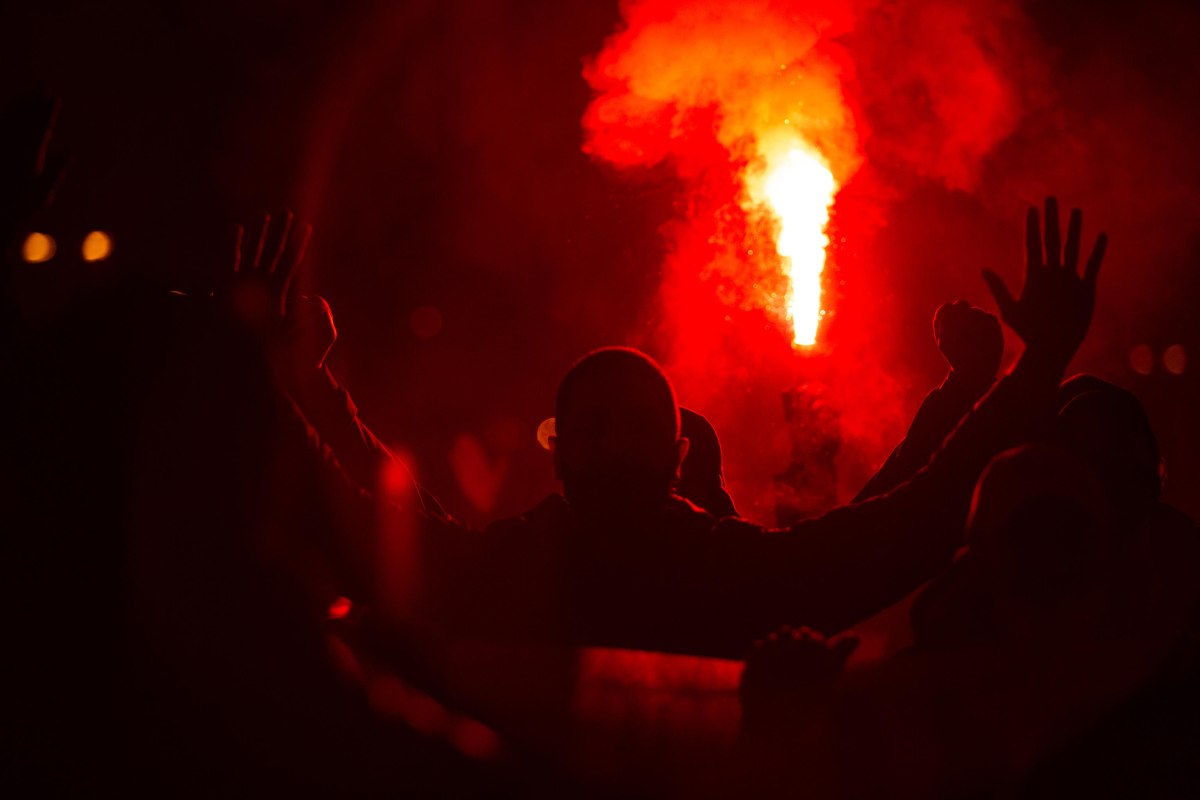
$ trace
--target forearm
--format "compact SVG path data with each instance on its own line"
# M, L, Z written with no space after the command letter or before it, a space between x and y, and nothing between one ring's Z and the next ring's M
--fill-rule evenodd
M911 478L925 465L954 429L994 384L994 379L971 380L952 370L940 386L931 391L926 397L914 418L904 439L893 451L886 462L852 501L857 503L890 491Z
M287 392L319 435L322 443L333 452L346 476L361 488L373 494L381 493L390 496L412 497L425 512L449 519L448 515L438 501L423 487L418 484L407 467L361 420L356 406L348 391L341 386L325 366L315 369L293 370L283 379Z
M989 461L1000 452L1037 436L1052 414L1054 394L1063 370L1053 361L1034 352L1023 356L1011 373L996 384L973 411L957 427L934 458L910 480L890 492L855 505L844 507L785 531L765 535L760 563L766 574L745 576L750 591L757 593L766 617L773 603L790 615L772 622L809 625L830 634L858 622L897 601L947 566L962 543L964 525L975 483Z
M395 460L393 455L359 418L357 408L349 394L336 380L326 367L295 371L286 379L288 393L312 425L318 431L322 441L333 450L348 475L363 487L373 491L378 484L381 471Z

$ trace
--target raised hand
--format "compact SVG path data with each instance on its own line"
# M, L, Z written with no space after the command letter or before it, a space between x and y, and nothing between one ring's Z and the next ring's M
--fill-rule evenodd
M230 282L229 293L236 312L247 321L256 324L270 324L287 316L292 281L295 271L303 259L311 233L311 227L306 225L293 234L294 216L289 210L280 223L273 225L271 214L265 214L257 236L252 237L253 243L247 241L245 228L239 224L236 228L236 241L233 266L233 278Z
M1003 319L1023 340L1028 348L1053 359L1065 368L1087 332L1094 308L1096 282L1107 244L1107 237L1103 233L1098 236L1081 276L1078 271L1082 217L1078 208L1071 211L1064 249L1060 235L1058 206L1055 198L1049 196L1045 203L1045 224L1044 250L1037 209L1032 207L1027 214L1026 235L1026 265L1024 282L1019 299L1014 299L1004 282L996 273L984 269L983 276L996 301Z
M746 661L740 688L743 703L754 703L760 699L770 702L777 702L782 694L794 698L818 698L828 691L842 672L849 657L857 647L859 640L852 636L841 637L835 641L829 641L819 632L806 627L795 629L785 626L757 641Z
M939 348L955 373L970 383L989 383L995 377L1003 352L1003 336L1000 324L994 315L969 305L966 301L961 300L943 305L936 312L933 323L935 338Z
M247 237L245 227L237 226L233 267L226 290L222 294L235 316L266 340L276 352L282 351L289 369L316 369L321 367L336 338L336 331L328 303L321 296L302 294L293 290L296 271L303 259L311 234L311 226L296 226L291 212L287 212L281 220L273 222L271 215L266 214L256 236Z

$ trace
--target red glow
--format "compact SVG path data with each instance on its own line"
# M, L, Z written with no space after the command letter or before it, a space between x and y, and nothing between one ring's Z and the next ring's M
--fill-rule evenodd
M1180 344L1174 344L1165 349L1162 359L1165 370L1174 375L1183 375L1186 370L1187 360L1186 349Z
M413 688L399 678L391 675L384 674L372 677L367 684L367 694L371 707L378 713L386 717L393 717L401 719L415 730L425 735L443 737L449 734L453 726L453 716L438 702L431 697Z
M1130 352L1129 356L1131 368L1137 373L1141 375L1148 375L1153 371L1154 365L1154 355L1152 350L1147 344L1141 344L1134 347Z
M652 349L667 369L682 400L703 409L729 442L726 473L740 506L753 517L770 517L790 489L774 483L814 448L831 454L824 475L803 478L830 484L830 498L847 501L903 433L905 396L922 394L927 386L907 387L909 364L897 361L889 344L912 334L899 329L897 289L912 281L896 273L897 244L910 236L890 224L891 202L915 182L929 182L970 194L979 187L986 157L1018 128L1027 98L1037 96L1042 60L1027 18L1013 0L941 0L879 4L839 0L625 0L618 28L584 69L595 95L583 118L584 150L596 160L630 174L653 168L656 181L669 169L680 184L675 217L665 224L658 326L630 343ZM818 419L809 413L788 422L801 435L768 434L764 422L781 423L780 395L801 389L809 404L830 410ZM941 220L919 221L935 229Z
M689 205L689 221L703 245L687 253L680 247L674 268L692 276L708 274L718 278L721 303L748 311L764 311L799 344L814 344L822 313L821 276L825 261L825 229L837 187L851 176L861 162L853 115L843 96L839 65L843 57L830 38L849 24L848 8L832 16L828 7L815 13L784 3L633 2L622 6L627 28L611 38L585 72L598 94L584 119L587 151L622 168L669 161L704 200Z
M826 266L838 264L829 239L850 235L834 205L856 206L851 182L864 164L859 120L845 88L854 68L837 38L850 31L853 15L847 2L711 2L643 0L621 4L624 24L587 67L584 75L598 94L584 116L585 149L593 158L627 170L664 164L679 176L683 193L677 218L662 229L669 244L660 292L662 359L684 402L698 405L735 445L726 451L731 487L749 515L770 520L779 505L775 478L793 457L794 445L782 435L764 435L763 422L781 423L780 393L796 383L823 380L832 367L829 322L838 311L840 293ZM876 409L896 407L891 396L878 403L866 435L872 448L892 434ZM852 214L860 226L870 215Z
M787 304L787 316L792 325L795 344L815 345L821 314L821 278L826 258L825 250L829 241L825 231L836 188L835 180L820 155L808 149L793 145L771 159L762 183L761 191L779 223L775 247L789 276L789 298Z
M456 438L450 454L450 462L459 487L463 494L475 508L485 513L493 510L502 484L508 473L509 467L509 459L502 457L495 459L490 457L482 442L472 434L462 433Z
M344 597L339 597L331 603L328 609L328 618L331 620L340 620L346 618L351 612L353 605L349 599Z
M472 718L450 710L429 695L411 686L397 676L384 673L373 676L366 681L368 701L374 711L384 717L401 720L418 733L447 741L468 757L479 760L498 760L503 754L503 741L495 731Z
M474 720L465 718L457 721L452 730L451 739L453 743L464 755L477 760L484 760L493 761L500 757L502 750L502 744L500 738L493 730Z

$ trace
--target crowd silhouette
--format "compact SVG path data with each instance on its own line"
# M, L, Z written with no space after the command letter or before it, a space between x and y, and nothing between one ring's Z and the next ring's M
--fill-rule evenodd
M562 488L523 514L476 530L459 522L372 431L326 361L337 334L328 302L294 284L311 231L287 213L240 229L228 264L215 266L212 295L170 292L137 275L113 275L57 297L52 313L32 314L15 249L61 177L50 138L57 104L39 96L9 106L0 120L3 236L4 490L12 676L6 692L18 776L45 790L107 786L176 793L460 794L611 793L807 794L812 797L1194 795L1200 789L1199 542L1195 523L1160 500L1163 471L1151 422L1131 391L1067 369L1090 325L1107 239L1084 248L1081 212L1072 209L1063 231L1055 198L1027 215L1024 282L1015 295L996 273L984 273L1001 318L957 300L936 310L933 335L951 369L927 397L903 440L852 503L778 530L739 516L723 481L719 434L700 413L681 407L666 373L643 352L616 346L585 354L561 380L555 402L554 469ZM690 784L615 773L600 781L575 769L582 727L572 690L594 649L742 661L734 742ZM915 595L910 611L912 646L884 659L856 665L854 627ZM1025 345L1013 367L1001 375L1002 320Z

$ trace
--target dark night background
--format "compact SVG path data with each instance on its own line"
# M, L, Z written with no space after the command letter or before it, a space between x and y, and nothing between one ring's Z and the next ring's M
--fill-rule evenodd
M70 171L54 209L38 225L65 243L96 227L113 232L118 264L150 272L170 287L206 292L231 249L233 223L291 206L316 228L303 282L330 299L341 334L332 363L377 434L411 454L420 476L451 510L472 522L521 511L553 486L549 460L533 438L538 423L553 413L553 390L569 363L599 344L634 343L654 351L663 225L673 218L681 186L666 170L626 178L582 153L580 119L592 94L581 75L582 60L600 49L620 18L616 2L129 2L46 2L26 11L5 10L4 96L42 85L63 98L56 142L73 154ZM894 416L905 420L944 370L928 331L937 304L960 296L991 309L978 269L989 265L1016 279L1023 208L1051 189L1112 237L1093 332L1075 364L1134 389L1151 412L1169 469L1168 498L1195 517L1200 511L1196 408L1200 399L1200 326L1194 308L1200 286L1198 103L1200 9L1188 1L1100 3L1031 2L1026 5L1055 88L1054 99L1029 109L1016 131L987 156L978 189L956 192L916 175L896 176L874 248L876 273L842 289L870 294L880 309L880 354L906 400ZM1163 369L1162 352L1180 343L1192 361L1180 376ZM1133 371L1129 352L1148 344L1156 361L1148 376ZM726 431L732 480L737 478L739 431Z

